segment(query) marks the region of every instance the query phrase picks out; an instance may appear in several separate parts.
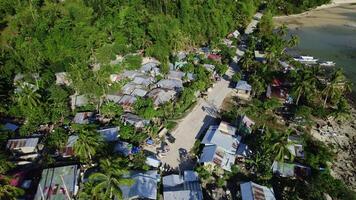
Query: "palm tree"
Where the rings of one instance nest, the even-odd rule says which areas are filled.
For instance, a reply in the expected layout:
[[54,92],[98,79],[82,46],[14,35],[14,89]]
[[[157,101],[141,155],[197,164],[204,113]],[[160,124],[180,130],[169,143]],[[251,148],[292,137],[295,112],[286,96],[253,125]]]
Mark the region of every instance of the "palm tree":
[[297,46],[299,43],[299,38],[297,36],[293,35],[292,37],[291,35],[291,38],[288,42],[288,46],[291,48]]
[[287,26],[284,24],[283,25],[279,27],[277,32],[279,36],[285,36],[287,34],[288,30]]
[[122,106],[119,105],[111,101],[102,105],[100,109],[101,113],[101,115],[107,118],[111,118],[110,119],[116,116],[120,116],[122,115],[124,111],[122,107]]
[[292,88],[294,95],[296,98],[296,103],[298,106],[300,98],[303,96],[307,98],[308,98],[314,95],[316,91],[316,86],[318,82],[317,77],[316,78],[318,70],[314,70],[306,69],[304,68],[299,74],[297,77],[297,79],[293,88]]
[[335,118],[337,120],[344,120],[349,119],[351,114],[350,107],[350,106],[345,98],[341,98],[338,102],[337,104],[337,108],[336,109],[332,114]]
[[291,145],[292,145],[292,143],[288,141],[288,136],[290,135],[291,131],[289,130],[279,135],[274,139],[275,143],[274,144],[270,149],[273,154],[275,154],[275,160],[279,161],[284,162],[284,160],[287,156],[290,160],[294,161],[294,156],[290,151],[288,147]]
[[24,194],[24,191],[21,189],[13,186],[9,184],[9,178],[4,176],[2,176],[0,180],[0,199],[14,200],[18,199],[18,197]]
[[88,130],[82,129],[81,129],[79,133],[79,137],[74,146],[74,151],[76,156],[77,156],[83,161],[87,162],[91,162],[92,156],[94,156],[97,152],[98,147],[101,146],[102,140],[102,139],[99,134],[96,133]]
[[89,180],[95,183],[93,188],[92,189],[92,193],[95,198],[100,199],[112,199],[115,197],[119,199],[122,199],[122,192],[120,186],[129,186],[133,184],[134,180],[125,177],[125,175],[129,173],[125,170],[119,168],[116,164],[107,159],[101,161],[100,165],[101,165],[102,172],[95,173],[90,176]]
[[39,104],[40,101],[39,100],[41,97],[41,95],[37,93],[37,89],[32,85],[25,82],[21,83],[15,94],[15,99],[20,106],[24,108],[27,108],[32,109]]
[[345,92],[350,92],[351,90],[351,86],[347,81],[345,76],[343,73],[342,69],[339,69],[335,71],[332,76],[330,82],[327,83],[322,93],[324,97],[324,106],[325,108],[328,99],[333,99],[331,100],[339,99],[341,95]]
[[252,51],[247,50],[244,55],[242,59],[241,58],[242,68],[244,69],[248,71],[249,71],[251,66],[252,66],[254,62],[253,57],[253,55]]
[[14,164],[12,162],[8,161],[8,160],[6,155],[1,153],[0,156],[0,174],[5,174],[5,172],[14,167]]

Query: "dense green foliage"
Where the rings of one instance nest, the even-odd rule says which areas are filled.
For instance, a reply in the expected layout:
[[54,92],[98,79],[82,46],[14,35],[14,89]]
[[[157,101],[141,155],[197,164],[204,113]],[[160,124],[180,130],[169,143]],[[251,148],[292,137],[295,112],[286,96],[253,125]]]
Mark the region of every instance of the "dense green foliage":
[[[54,0],[24,1],[1,0],[0,5],[0,116],[13,117],[21,126],[19,133],[23,136],[29,136],[38,131],[41,124],[48,129],[41,143],[45,146],[43,156],[38,163],[41,168],[56,161],[57,151],[65,146],[69,135],[77,135],[78,139],[74,146],[75,157],[70,159],[80,161],[85,170],[90,164],[99,163],[99,171],[91,175],[88,182],[82,185],[79,199],[107,199],[120,198],[122,194],[119,185],[130,185],[133,181],[124,177],[128,170],[148,170],[143,152],[127,157],[111,156],[113,148],[111,143],[105,143],[95,129],[105,126],[120,126],[120,139],[137,146],[143,143],[148,137],[154,138],[162,126],[171,129],[177,124],[174,120],[183,116],[196,102],[198,94],[207,90],[213,83],[212,74],[201,65],[207,63],[214,64],[216,73],[221,76],[225,74],[232,59],[235,55],[236,49],[220,44],[220,40],[233,30],[245,28],[258,8],[267,8],[255,34],[248,39],[248,48],[240,63],[243,71],[235,74],[232,80],[236,82],[246,77],[253,88],[253,96],[261,98],[272,79],[281,75],[278,71],[278,59],[283,56],[285,47],[294,47],[298,41],[296,37],[285,39],[286,30],[283,26],[274,34],[272,16],[277,13],[296,13],[329,1],[325,0],[282,1],[278,0],[268,1],[267,5],[260,5],[260,0],[241,0],[237,1],[225,0],[180,0],[172,1],[150,0],[107,0],[103,1],[89,0],[58,1]],[[132,111],[144,119],[152,120],[151,124],[141,129],[121,122],[120,118],[124,111],[123,107],[115,103],[105,101],[106,94],[118,91],[128,80],[121,80],[116,83],[110,83],[110,75],[126,70],[136,70],[141,66],[142,56],[153,56],[161,62],[160,68],[163,78],[169,70],[168,62],[173,62],[174,53],[180,50],[190,49],[203,45],[220,49],[221,63],[202,59],[196,64],[194,54],[188,55],[188,63],[180,70],[195,74],[195,80],[184,84],[184,89],[175,100],[156,108],[151,99],[140,98],[134,103]],[[321,74],[318,68],[310,68],[298,67],[298,74],[288,74],[286,78],[295,83],[291,89],[297,105],[302,105],[295,109],[295,117],[312,115],[326,117],[331,115],[340,120],[347,118],[350,114],[347,100],[342,96],[349,91],[349,85],[341,71],[337,71],[327,78],[331,84],[322,83],[318,78]],[[269,182],[272,176],[270,166],[274,159],[282,161],[287,157],[293,159],[287,150],[288,143],[286,139],[289,134],[281,131],[285,126],[266,129],[265,135],[260,134],[254,139],[255,145],[250,145],[255,153],[247,163],[248,169],[255,174],[252,178],[262,182]],[[313,186],[304,193],[300,188],[294,197],[308,199],[319,199],[323,192],[332,192],[333,197],[351,199],[353,194],[346,189],[343,183],[334,179],[327,171],[318,173],[309,180]],[[274,114],[282,105],[277,99],[271,99],[263,101],[255,99],[252,104],[239,110],[235,109],[224,116],[231,119],[237,117],[236,112],[243,113],[259,118],[256,125],[265,127],[274,124],[277,120]],[[307,138],[306,162],[316,171],[332,160],[332,156],[325,146]],[[234,165],[231,172],[221,175],[221,171],[215,169],[213,174],[201,167],[197,169],[203,179],[215,176],[219,187],[240,175],[240,168]],[[68,123],[75,112],[88,110],[97,112],[102,118],[92,125],[76,125]],[[0,176],[0,198],[13,199],[23,194],[22,190],[10,186],[7,177]],[[69,105],[70,98],[79,95],[85,95],[90,104],[75,109]],[[0,173],[5,174],[14,166],[6,159],[9,155],[0,153]],[[268,64],[261,64],[254,61],[253,50],[265,50]],[[56,85],[55,72],[66,72],[69,80],[68,85]],[[6,133],[1,136],[3,140],[14,135]],[[113,60],[121,58],[122,62],[111,64]],[[241,41],[234,40],[234,45]]]

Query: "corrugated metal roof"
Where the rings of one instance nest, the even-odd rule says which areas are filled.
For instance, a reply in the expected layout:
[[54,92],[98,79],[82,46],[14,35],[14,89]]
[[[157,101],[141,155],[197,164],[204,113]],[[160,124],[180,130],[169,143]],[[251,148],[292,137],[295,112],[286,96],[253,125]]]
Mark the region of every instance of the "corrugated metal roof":
[[268,200],[275,200],[274,193],[274,192],[272,188],[268,188],[264,186],[262,186],[252,182],[247,182],[240,184],[240,185],[242,200],[257,200],[261,199]]
[[3,129],[6,130],[13,131],[13,132],[17,130],[17,129],[20,127],[16,125],[11,123],[7,123],[5,124]]
[[120,186],[120,187],[122,191],[123,199],[133,199],[142,198],[153,199],[155,200],[157,197],[157,183],[158,183],[160,179],[160,175],[158,174],[156,170],[151,170],[143,172],[137,171],[131,171],[129,176],[127,176],[131,178],[136,182],[131,186]]
[[164,199],[175,200],[199,200],[203,199],[202,191],[198,176],[196,172],[192,171],[185,171],[184,173],[184,177],[174,174],[163,177],[163,191]]
[[8,140],[7,145],[6,147],[11,150],[20,148],[25,147],[36,147],[38,143],[39,139],[40,138],[22,138],[18,139],[12,139]]
[[252,86],[250,85],[245,81],[242,80],[240,81],[236,84],[235,88],[239,90],[251,91],[252,90]]
[[117,127],[111,127],[113,128],[108,128],[97,130],[97,132],[99,132],[104,140],[105,141],[109,142],[116,141],[118,140],[119,134],[119,128]]
[[47,200],[67,200],[66,192],[66,188],[70,196],[73,197],[77,193],[78,187],[78,182],[79,170],[77,165],[70,165],[66,166],[44,169],[42,172],[41,180],[40,180],[34,200],[42,200],[42,193]]

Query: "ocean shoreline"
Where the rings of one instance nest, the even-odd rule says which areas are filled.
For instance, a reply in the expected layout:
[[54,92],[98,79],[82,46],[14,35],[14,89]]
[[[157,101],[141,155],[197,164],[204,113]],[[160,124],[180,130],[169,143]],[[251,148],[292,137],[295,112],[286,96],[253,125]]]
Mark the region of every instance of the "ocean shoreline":
[[350,5],[356,3],[356,0],[335,0],[331,2],[332,3],[322,5],[304,12],[302,13],[287,15],[282,15],[273,17],[273,18],[278,20],[279,19],[291,18],[296,17],[306,16],[311,12],[318,10],[321,10],[335,7],[343,5]]
[[[356,191],[356,178],[352,175],[356,173],[356,169],[352,165],[356,150],[353,144],[356,140],[356,91],[354,87],[353,90],[347,97],[351,107],[351,118],[340,123],[337,122],[331,118],[327,119],[319,119],[318,125],[320,121],[323,124],[321,128],[317,127],[313,127],[311,131],[311,135],[318,140],[334,147],[333,150],[336,156],[334,161],[331,165],[331,173],[333,177],[343,180],[353,191]],[[330,30],[325,27],[332,26],[342,27],[351,25],[351,29],[355,28],[356,32],[356,23],[354,17],[352,18],[344,13],[356,11],[356,0],[337,0],[339,1],[334,1],[330,4],[320,6],[314,9],[298,14],[282,16],[277,16],[273,18],[274,21],[277,26],[284,24],[291,30],[295,30],[299,31],[311,28],[314,29]],[[322,131],[331,131],[337,134],[333,136],[323,135]],[[304,35],[304,39],[309,39],[305,42],[312,42],[310,36],[316,37],[316,35],[308,34],[309,38]],[[309,48],[305,44],[303,48],[299,49],[300,53]],[[355,80],[352,75],[347,80],[353,81],[356,86]],[[326,125],[329,123],[333,125],[330,126]],[[315,57],[319,55],[311,55]],[[352,46],[355,43],[351,43]]]

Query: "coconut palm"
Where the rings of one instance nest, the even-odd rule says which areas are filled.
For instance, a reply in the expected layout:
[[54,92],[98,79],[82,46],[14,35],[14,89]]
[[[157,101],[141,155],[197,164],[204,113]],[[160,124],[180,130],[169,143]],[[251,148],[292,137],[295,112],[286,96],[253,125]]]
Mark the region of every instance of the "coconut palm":
[[111,101],[102,105],[100,109],[102,117],[103,116],[111,119],[112,118],[116,116],[118,116],[122,115],[124,111],[122,107],[122,106],[119,105]]
[[277,32],[279,36],[284,36],[288,33],[288,29],[286,25],[284,23],[283,25],[279,27]]
[[332,114],[335,118],[337,120],[344,120],[349,119],[351,115],[350,106],[345,98],[341,98],[338,102],[337,104],[337,108],[336,109]]
[[296,103],[298,106],[300,98],[303,96],[307,98],[307,99],[314,95],[316,92],[316,87],[318,82],[317,75],[318,70],[303,69],[299,74],[299,76],[297,76],[294,87],[292,89],[293,93],[296,98]]
[[17,198],[25,193],[24,192],[22,189],[13,186],[9,184],[9,178],[4,176],[2,176],[0,180],[0,199],[13,200],[19,199]]
[[249,71],[251,66],[252,66],[254,62],[253,58],[253,54],[252,51],[247,50],[244,55],[242,59],[241,60],[242,68],[248,71]]
[[277,138],[274,138],[275,143],[272,146],[270,150],[275,156],[275,160],[279,161],[284,162],[284,161],[286,157],[290,159],[290,160],[294,160],[294,156],[290,151],[288,148],[292,143],[288,141],[288,136],[289,136],[291,132],[289,129],[287,132],[280,134],[278,134]]
[[120,169],[119,168],[116,164],[107,159],[106,159],[100,162],[101,169],[101,172],[96,173],[92,174],[88,179],[94,183],[95,183],[93,188],[92,189],[92,194],[95,198],[100,199],[111,199],[115,198],[122,199],[122,192],[120,186],[129,186],[133,184],[135,180],[133,180],[124,176],[128,173],[126,170]]
[[342,69],[339,69],[335,71],[332,76],[330,82],[327,83],[322,93],[324,97],[324,107],[325,107],[328,100],[329,99],[336,100],[334,99],[339,99],[341,95],[345,92],[349,92],[351,91],[351,87],[349,83],[348,83],[344,74],[343,73]]
[[74,151],[76,156],[77,156],[83,161],[87,162],[91,162],[92,156],[93,156],[97,153],[97,149],[98,149],[100,145],[101,147],[102,139],[99,134],[96,133],[88,130],[82,129],[81,129],[79,133],[79,137],[74,146]]
[[22,107],[32,109],[39,104],[41,96],[42,95],[38,94],[37,89],[33,85],[23,82],[24,83],[20,83],[20,85],[15,94],[15,101]]

